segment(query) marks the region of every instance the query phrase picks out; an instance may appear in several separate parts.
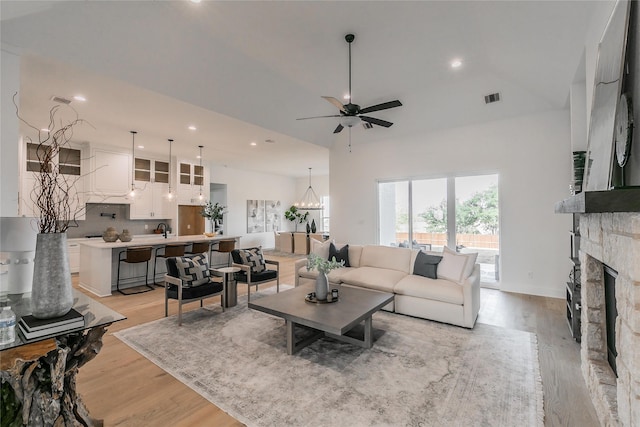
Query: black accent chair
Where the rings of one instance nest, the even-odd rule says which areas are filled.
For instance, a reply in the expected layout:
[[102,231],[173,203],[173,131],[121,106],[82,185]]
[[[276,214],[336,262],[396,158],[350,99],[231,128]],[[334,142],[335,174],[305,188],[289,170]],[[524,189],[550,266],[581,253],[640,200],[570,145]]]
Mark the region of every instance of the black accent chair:
[[[183,281],[180,277],[179,271],[176,262],[176,257],[170,257],[166,259],[167,274],[165,276],[165,317],[168,317],[168,299],[174,299],[178,301],[178,325],[182,325],[182,305],[191,302],[199,300],[201,308],[203,305],[203,299],[220,295],[221,297],[221,305],[224,313],[226,303],[224,300],[226,292],[226,283],[214,282],[210,278],[208,282],[201,285],[189,287],[183,285]],[[192,255],[190,256],[185,256],[185,258],[191,258],[198,255]]]
[[[265,259],[267,266],[271,265],[275,266],[275,269],[266,269],[265,271],[258,273],[251,272],[251,266],[244,264],[240,254],[241,249],[235,249],[231,251],[231,256],[233,261],[232,266],[240,268],[241,272],[235,273],[235,278],[236,282],[245,283],[247,284],[247,302],[250,302],[250,294],[251,286],[255,286],[257,292],[259,283],[260,284],[273,281],[276,281],[277,292],[279,292],[279,261],[276,261]],[[253,250],[258,248],[249,248]]]

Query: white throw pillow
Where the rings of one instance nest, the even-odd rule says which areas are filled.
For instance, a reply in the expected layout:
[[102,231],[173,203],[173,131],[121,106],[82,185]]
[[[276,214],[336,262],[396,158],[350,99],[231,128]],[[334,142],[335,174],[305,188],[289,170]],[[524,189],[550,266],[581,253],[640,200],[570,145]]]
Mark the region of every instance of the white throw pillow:
[[477,257],[477,253],[462,254],[445,247],[442,255],[443,257],[437,268],[437,277],[445,279],[461,284],[470,276],[473,271]]
[[334,240],[327,240],[323,242],[312,238],[310,238],[310,252],[325,260],[328,259],[331,242],[332,244]]

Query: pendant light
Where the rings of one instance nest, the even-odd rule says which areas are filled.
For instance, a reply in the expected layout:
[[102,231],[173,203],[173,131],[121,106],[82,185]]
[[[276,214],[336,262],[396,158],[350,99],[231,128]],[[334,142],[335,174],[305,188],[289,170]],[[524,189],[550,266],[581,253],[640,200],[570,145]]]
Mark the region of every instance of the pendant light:
[[169,169],[168,184],[168,190],[167,199],[172,200],[174,196],[173,195],[171,185],[171,181],[172,161],[172,145],[173,139],[168,139],[169,145],[169,166],[168,171]]
[[321,202],[319,198],[313,189],[311,185],[311,169],[313,168],[309,168],[309,185],[307,189],[302,197],[298,202],[294,203],[294,206],[300,209],[305,210],[321,210],[323,207]]
[[200,167],[200,171],[202,174],[200,182],[199,199],[201,201],[203,200],[202,187],[202,186],[204,179],[204,172],[202,168],[202,150],[203,146],[199,144],[199,158],[200,162],[199,163]]
[[135,176],[135,136],[138,132],[133,130],[129,132],[132,134],[132,160],[131,181],[131,187],[129,195],[132,198],[136,196],[134,180]]

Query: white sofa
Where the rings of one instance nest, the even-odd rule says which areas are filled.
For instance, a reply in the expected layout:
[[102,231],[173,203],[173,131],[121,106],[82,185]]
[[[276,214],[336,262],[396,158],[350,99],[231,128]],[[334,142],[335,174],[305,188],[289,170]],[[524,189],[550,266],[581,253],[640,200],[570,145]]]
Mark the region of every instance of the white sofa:
[[[340,285],[361,287],[395,294],[395,301],[384,307],[385,310],[460,326],[473,329],[480,307],[480,266],[473,261],[473,267],[469,266],[470,276],[461,278],[460,282],[441,278],[435,279],[413,274],[415,260],[419,251],[414,249],[373,245],[349,245],[348,255],[350,267],[339,268],[331,271],[328,275],[330,286]],[[307,258],[295,261],[295,286],[307,283],[314,283],[318,273],[314,270],[307,271]],[[325,244],[311,250],[319,256],[328,257],[328,246]]]

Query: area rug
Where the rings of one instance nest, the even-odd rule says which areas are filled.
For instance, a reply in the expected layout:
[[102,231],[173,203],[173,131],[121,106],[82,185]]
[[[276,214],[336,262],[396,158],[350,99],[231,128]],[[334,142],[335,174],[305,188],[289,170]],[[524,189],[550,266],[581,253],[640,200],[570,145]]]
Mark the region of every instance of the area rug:
[[321,339],[292,356],[286,354],[285,325],[282,319],[248,309],[245,298],[240,297],[237,306],[222,312],[218,305],[184,313],[182,327],[178,328],[175,316],[136,326],[116,333],[117,337],[160,367],[247,426],[542,426],[544,420],[542,386],[539,371],[536,336],[530,333],[478,324],[471,330],[386,312],[375,313],[373,320],[376,340],[372,349],[364,349],[327,338]]

